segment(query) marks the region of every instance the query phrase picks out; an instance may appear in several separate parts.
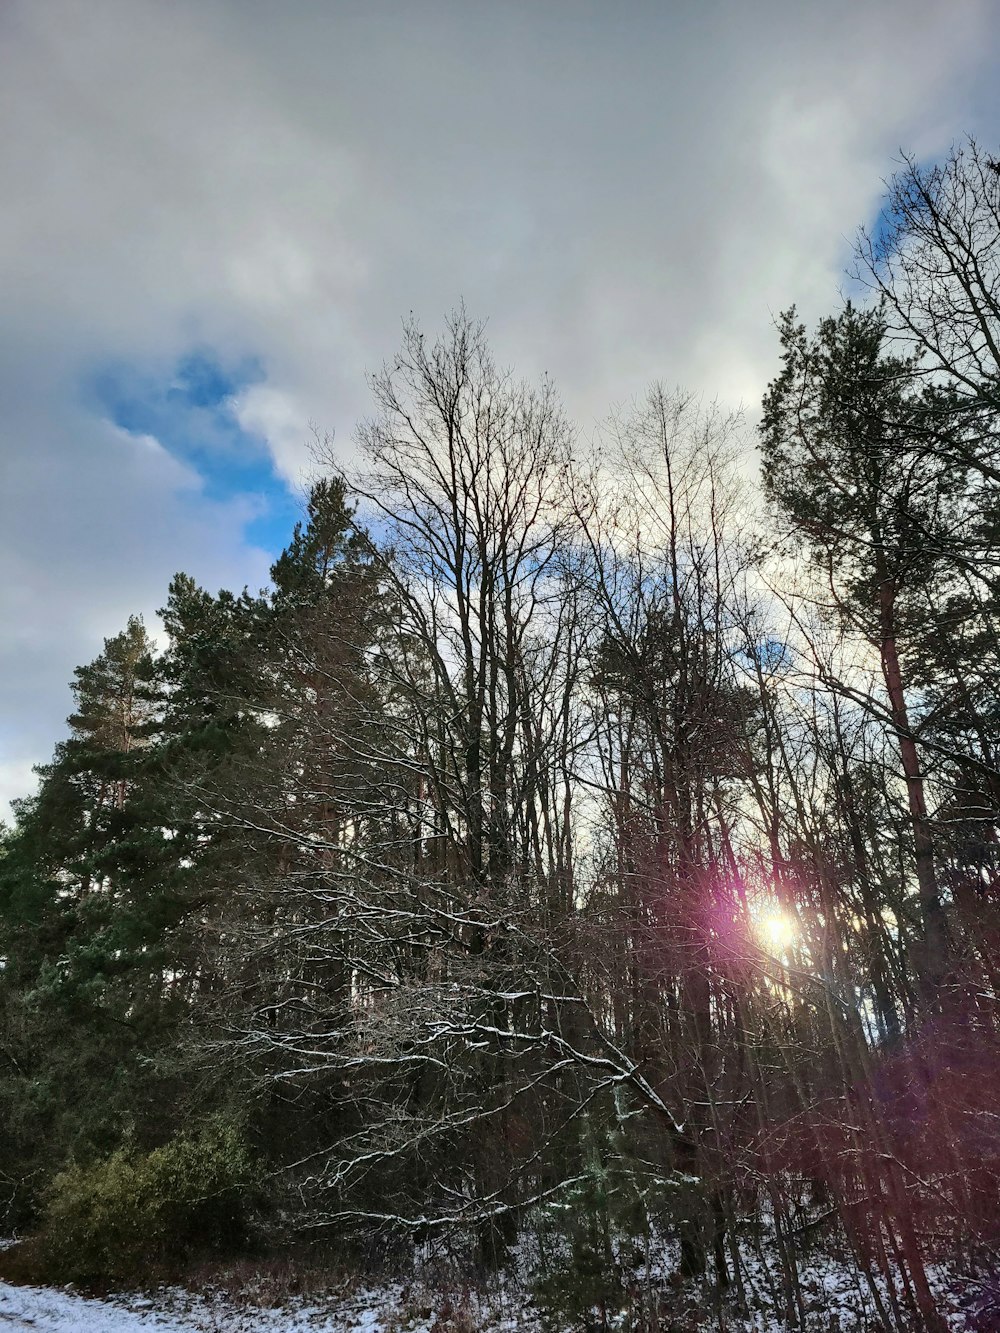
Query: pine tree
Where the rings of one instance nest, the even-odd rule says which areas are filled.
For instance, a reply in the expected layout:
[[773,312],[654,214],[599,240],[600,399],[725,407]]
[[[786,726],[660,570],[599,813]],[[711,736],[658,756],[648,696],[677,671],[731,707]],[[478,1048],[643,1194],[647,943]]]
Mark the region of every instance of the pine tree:
[[[948,550],[962,521],[968,479],[944,445],[955,425],[939,411],[939,392],[918,382],[915,362],[887,352],[885,320],[879,311],[861,312],[848,305],[838,317],[824,320],[812,339],[789,311],[780,323],[784,367],[765,395],[761,429],[764,489],[808,554],[816,569],[821,597],[844,628],[868,642],[878,654],[885,701],[869,699],[869,708],[893,729],[906,787],[922,926],[917,964],[925,999],[933,1000],[945,974],[948,949],[945,914],[936,862],[926,763],[919,744],[911,661],[925,627],[923,609],[930,587],[948,573]],[[841,688],[857,695],[859,687],[841,681]]]

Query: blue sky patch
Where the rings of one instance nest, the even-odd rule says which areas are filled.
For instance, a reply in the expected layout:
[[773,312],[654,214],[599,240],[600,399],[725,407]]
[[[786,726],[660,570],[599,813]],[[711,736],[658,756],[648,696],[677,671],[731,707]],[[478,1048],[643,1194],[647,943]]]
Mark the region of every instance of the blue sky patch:
[[198,473],[203,483],[203,494],[211,500],[224,501],[240,497],[252,498],[258,511],[245,528],[247,540],[276,555],[288,542],[295,522],[301,517],[301,504],[275,469],[264,439],[241,428],[231,404],[240,391],[267,378],[261,361],[253,357],[227,362],[209,350],[195,350],[184,356],[169,370],[123,362],[108,364],[91,377],[86,394],[99,414],[130,434],[154,436],[163,447]]
[[757,666],[765,674],[774,674],[785,670],[792,664],[792,651],[788,644],[773,636],[767,636],[734,653],[737,659]]
[[[901,219],[899,211],[891,205],[887,191],[883,187],[876,207],[865,223],[865,230],[874,245],[876,254],[882,262],[892,254],[896,228]],[[847,275],[843,288],[850,297],[861,298],[869,294],[869,288],[864,284]],[[934,170],[934,158],[917,161],[917,168],[921,173]],[[904,172],[908,169],[898,158],[892,162],[892,172]],[[885,179],[891,181],[891,177],[888,173]]]

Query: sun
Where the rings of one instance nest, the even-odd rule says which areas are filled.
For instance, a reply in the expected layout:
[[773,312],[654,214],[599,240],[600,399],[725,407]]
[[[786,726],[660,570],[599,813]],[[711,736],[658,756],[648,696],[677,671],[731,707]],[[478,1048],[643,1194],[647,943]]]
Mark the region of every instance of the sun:
[[765,946],[775,951],[786,950],[794,944],[797,934],[797,926],[793,916],[779,907],[768,904],[755,914],[755,926],[756,932]]

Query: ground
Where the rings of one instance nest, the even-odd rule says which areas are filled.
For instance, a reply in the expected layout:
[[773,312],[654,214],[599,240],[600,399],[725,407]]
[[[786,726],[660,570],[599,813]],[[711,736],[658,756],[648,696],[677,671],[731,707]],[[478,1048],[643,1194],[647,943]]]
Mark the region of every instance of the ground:
[[[93,1298],[72,1289],[0,1284],[0,1330],[30,1330],[34,1333],[542,1333],[539,1317],[524,1294],[496,1287],[486,1295],[453,1283],[447,1288],[415,1280],[365,1287],[346,1282],[319,1295],[300,1297],[252,1283],[239,1297],[206,1285],[196,1294],[177,1287],[162,1286],[150,1292]],[[872,1333],[885,1328],[874,1309],[871,1294],[852,1265],[839,1258],[817,1254],[802,1262],[799,1275],[807,1333]],[[776,1310],[774,1275],[761,1256],[745,1255],[744,1280],[752,1314],[742,1316],[730,1307],[710,1312],[697,1289],[669,1288],[670,1315],[659,1327],[685,1333],[714,1330],[718,1333],[784,1333],[787,1326]],[[981,1302],[968,1296],[968,1285],[952,1282],[942,1270],[931,1274],[940,1309],[953,1333],[995,1328]],[[621,1329],[624,1322],[609,1310],[608,1328]]]

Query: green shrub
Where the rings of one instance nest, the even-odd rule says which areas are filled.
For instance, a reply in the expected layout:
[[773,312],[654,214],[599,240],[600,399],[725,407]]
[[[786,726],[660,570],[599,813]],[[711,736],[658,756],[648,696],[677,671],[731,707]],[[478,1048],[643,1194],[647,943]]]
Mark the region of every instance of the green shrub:
[[104,1161],[82,1166],[74,1163],[55,1177],[48,1191],[40,1245],[50,1268],[59,1277],[72,1280],[119,1279],[136,1276],[150,1266],[183,1259],[194,1253],[231,1250],[246,1241],[249,1209],[256,1174],[253,1161],[232,1125],[212,1125],[195,1134],[177,1136],[161,1147],[144,1154],[120,1150]]
[[642,1200],[634,1182],[620,1135],[594,1129],[587,1121],[584,1137],[584,1158],[579,1177],[552,1203],[539,1211],[536,1221],[541,1264],[533,1285],[533,1295],[545,1329],[572,1329],[576,1333],[595,1333],[632,1327],[630,1307],[635,1265],[642,1260],[648,1237],[648,1225]]

